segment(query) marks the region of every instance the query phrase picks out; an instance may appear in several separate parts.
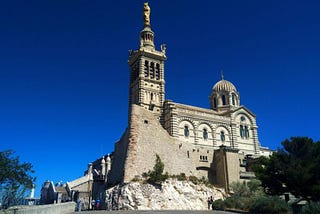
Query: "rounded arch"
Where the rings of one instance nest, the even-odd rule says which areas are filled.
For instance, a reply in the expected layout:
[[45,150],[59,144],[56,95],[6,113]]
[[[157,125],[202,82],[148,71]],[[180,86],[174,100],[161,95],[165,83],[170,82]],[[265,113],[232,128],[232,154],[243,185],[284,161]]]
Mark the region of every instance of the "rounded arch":
[[198,130],[199,130],[203,127],[205,126],[206,127],[210,129],[210,131],[213,131],[213,128],[209,123],[205,122],[200,122],[198,125]]
[[254,118],[255,120],[255,118],[250,115],[249,115],[244,112],[240,112],[235,116],[235,120],[237,124],[237,134],[236,134],[239,138],[240,141],[247,142],[253,135],[254,134],[252,128],[255,124]]
[[229,126],[222,124],[220,124],[216,126],[215,133],[215,141],[217,146],[223,145],[228,146],[230,147],[231,145],[231,137],[232,139],[230,127],[227,127]]
[[213,134],[213,129],[210,125],[209,123],[205,122],[200,122],[197,127],[197,131],[198,143],[205,144],[211,144],[212,146]]
[[240,104],[240,99],[237,93],[233,92],[231,92],[231,104],[234,106],[239,106]]
[[250,115],[244,112],[237,112],[239,113],[235,114],[235,118],[234,116],[236,122],[238,123],[241,122],[241,117],[243,117],[247,120],[249,120],[250,125],[254,125],[254,118]]
[[179,124],[180,124],[184,121],[186,121],[192,124],[193,128],[197,127],[196,126],[195,120],[194,122],[192,119],[184,117],[180,118],[177,122]]
[[191,120],[187,118],[185,118],[180,120],[179,119],[178,126],[178,133],[180,140],[182,140],[184,142],[194,143],[195,142],[196,130],[195,132],[196,128],[195,123]]

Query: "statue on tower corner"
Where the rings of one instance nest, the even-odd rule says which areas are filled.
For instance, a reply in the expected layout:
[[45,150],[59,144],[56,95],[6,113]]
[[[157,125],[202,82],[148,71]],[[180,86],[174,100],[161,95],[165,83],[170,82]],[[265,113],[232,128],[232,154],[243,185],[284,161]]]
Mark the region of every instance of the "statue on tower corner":
[[143,15],[144,27],[149,26],[150,26],[150,8],[147,1],[146,3],[145,1],[143,11]]

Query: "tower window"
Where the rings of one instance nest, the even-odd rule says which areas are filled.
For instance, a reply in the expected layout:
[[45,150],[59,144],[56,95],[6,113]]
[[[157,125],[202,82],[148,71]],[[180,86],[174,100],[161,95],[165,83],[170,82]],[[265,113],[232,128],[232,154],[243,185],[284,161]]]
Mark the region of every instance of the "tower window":
[[217,101],[215,97],[213,100],[214,108],[217,108]]
[[222,95],[222,105],[226,105],[226,99],[225,95]]
[[225,140],[225,135],[224,131],[221,131],[220,134],[220,138],[223,143]]
[[146,59],[144,66],[144,76],[147,77],[149,76],[149,63]]
[[235,102],[236,104],[235,99],[235,94],[232,94],[232,105],[236,105]]
[[139,75],[139,61],[138,61],[134,63],[131,68],[131,82],[135,81],[136,79]]
[[160,66],[157,62],[156,66],[155,77],[156,75],[156,80],[159,80],[160,78]]
[[203,129],[203,139],[206,141],[208,138],[208,133],[206,129]]
[[185,137],[189,137],[189,130],[188,126],[184,126],[184,135]]
[[155,69],[154,62],[151,62],[150,65],[150,78],[153,79],[155,75]]

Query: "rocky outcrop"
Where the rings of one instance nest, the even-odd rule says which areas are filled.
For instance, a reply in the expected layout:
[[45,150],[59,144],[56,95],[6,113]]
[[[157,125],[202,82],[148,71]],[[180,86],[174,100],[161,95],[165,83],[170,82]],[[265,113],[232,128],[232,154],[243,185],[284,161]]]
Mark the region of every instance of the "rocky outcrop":
[[133,182],[123,185],[118,185],[106,190],[106,195],[110,206],[112,203],[112,209],[119,210],[205,210],[208,208],[207,201],[208,197],[213,196],[215,200],[225,198],[226,195],[223,189],[214,188],[210,188],[202,184],[200,185],[196,185],[190,181],[179,181],[175,179],[169,179],[157,186],[140,182]]

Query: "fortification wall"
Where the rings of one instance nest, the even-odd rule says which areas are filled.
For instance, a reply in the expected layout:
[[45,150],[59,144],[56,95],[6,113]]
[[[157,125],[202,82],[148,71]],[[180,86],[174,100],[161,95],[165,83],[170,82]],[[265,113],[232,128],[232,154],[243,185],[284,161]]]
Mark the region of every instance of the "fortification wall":
[[152,169],[155,163],[156,154],[158,154],[165,166],[164,170],[171,174],[177,174],[181,172],[187,172],[191,170],[191,160],[187,158],[185,147],[181,146],[179,148],[179,143],[164,130],[157,119],[151,112],[136,105],[132,105],[132,110],[130,124],[130,130],[127,161],[126,159],[124,182],[129,182],[136,176],[141,176],[142,173]]
[[[156,154],[158,154],[165,166],[164,170],[170,174],[177,174],[184,173],[188,176],[193,175],[199,177],[203,176],[208,177],[208,168],[210,168],[213,156],[213,151],[209,152],[208,148],[201,148],[191,144],[180,141],[170,136],[166,130],[161,125],[153,113],[137,105],[133,105],[132,110],[129,129],[128,148],[124,171],[124,182],[130,182],[134,177],[143,175],[142,173],[152,169],[155,163]],[[200,162],[200,156],[209,155],[209,156],[207,161]],[[197,167],[202,168],[197,170]]]
[[114,154],[113,155],[112,160],[111,169],[108,176],[108,184],[114,184],[121,183],[123,180],[124,171],[126,156],[127,158],[127,148],[128,144],[129,132],[127,128],[126,130],[119,141],[115,144]]

